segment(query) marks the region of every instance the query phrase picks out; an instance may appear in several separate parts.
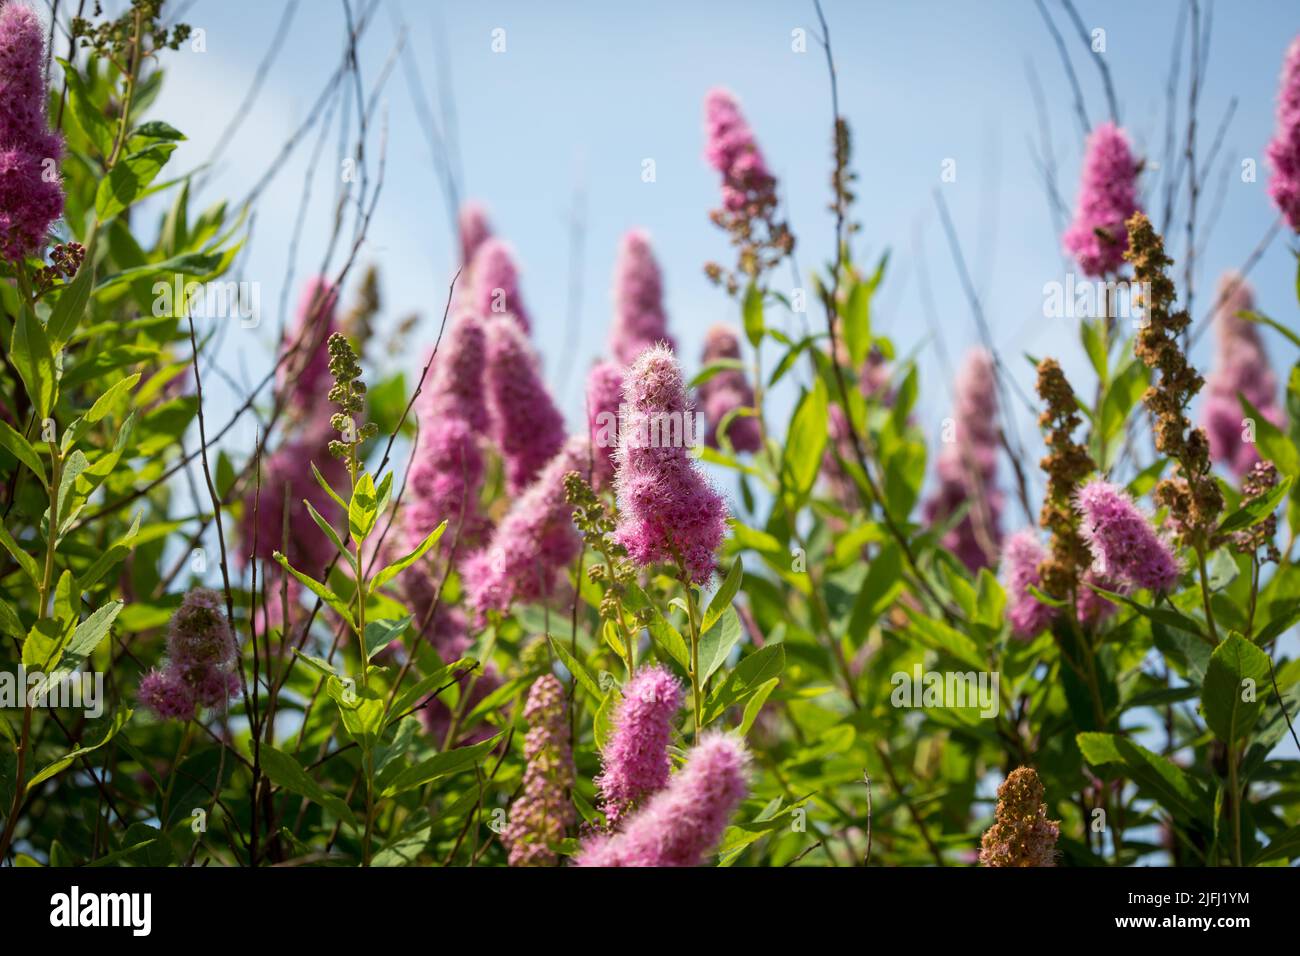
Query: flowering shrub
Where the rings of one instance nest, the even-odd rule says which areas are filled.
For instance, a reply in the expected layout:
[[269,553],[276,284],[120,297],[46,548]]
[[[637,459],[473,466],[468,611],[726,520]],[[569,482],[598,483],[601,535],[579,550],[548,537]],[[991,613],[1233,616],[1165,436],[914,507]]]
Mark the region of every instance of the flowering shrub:
[[[396,375],[375,344],[384,306],[379,272],[356,266],[378,191],[363,179],[337,208],[344,260],[297,282],[298,305],[267,355],[272,367],[228,417],[210,402],[215,322],[169,291],[233,277],[257,201],[190,208],[192,177],[168,165],[183,132],[150,112],[166,55],[190,34],[148,0],[71,25],[75,46],[46,71],[46,29],[25,0],[0,1],[0,301],[7,349],[0,377],[0,618],[0,862],[37,864],[666,866],[1287,864],[1300,860],[1300,793],[1295,756],[1300,667],[1283,642],[1300,621],[1300,361],[1268,352],[1263,326],[1300,348],[1293,327],[1259,314],[1244,275],[1230,273],[1213,303],[1214,359],[1205,378],[1190,358],[1191,297],[1141,199],[1138,139],[1108,120],[1086,136],[1081,186],[1059,243],[1086,276],[1129,281],[1143,321],[1126,326],[1113,310],[1078,320],[1090,380],[1067,374],[1059,356],[1036,356],[1035,394],[1012,397],[1007,358],[987,343],[960,358],[941,435],[922,430],[919,368],[871,319],[889,264],[857,259],[852,135],[843,115],[828,130],[835,257],[803,274],[779,179],[781,150],[729,91],[703,89],[703,156],[720,186],[715,210],[698,210],[728,265],[704,264],[720,316],[698,361],[663,297],[667,277],[644,228],[622,232],[600,362],[579,373],[582,412],[568,417],[544,370],[542,282],[475,200],[455,214],[459,269],[433,328],[406,326],[421,360],[418,382]],[[1300,39],[1287,52],[1270,160],[1279,227],[1300,228]],[[1045,452],[1013,453],[1005,425],[1019,404],[1033,405]],[[168,208],[157,230],[140,224],[149,197]],[[788,417],[768,399],[777,386],[798,393]]]

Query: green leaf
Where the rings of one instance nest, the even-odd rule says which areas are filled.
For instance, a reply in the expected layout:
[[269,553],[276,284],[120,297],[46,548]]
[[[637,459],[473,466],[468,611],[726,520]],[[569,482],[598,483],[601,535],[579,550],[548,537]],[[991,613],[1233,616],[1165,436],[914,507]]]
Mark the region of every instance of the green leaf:
[[800,498],[810,490],[821,469],[822,457],[828,434],[829,416],[825,386],[820,379],[815,380],[813,389],[805,393],[791,421],[782,464],[782,475],[785,482]]
[[980,654],[978,645],[968,636],[940,621],[928,617],[919,611],[907,607],[906,612],[912,623],[906,633],[928,647],[947,654],[956,660],[979,670],[985,669],[986,663]]
[[724,662],[742,635],[742,627],[738,614],[729,604],[712,626],[702,634],[699,642],[698,655],[699,682],[702,687]]
[[759,686],[746,703],[738,730],[742,736],[747,735],[768,697],[779,683],[778,678],[772,678]]
[[868,283],[858,282],[853,285],[844,310],[842,327],[844,339],[851,359],[852,368],[858,368],[865,361],[871,345],[871,324],[870,311],[873,289]]
[[63,286],[61,293],[50,314],[47,324],[47,330],[53,350],[57,351],[72,338],[85,313],[93,284],[94,268],[89,253],[72,281]]
[[1225,519],[1219,527],[1217,533],[1221,534],[1233,531],[1237,531],[1252,527],[1267,519],[1285,498],[1293,482],[1292,478],[1288,476],[1262,496],[1251,501]]
[[36,475],[48,493],[49,481],[43,464],[31,443],[2,419],[0,419],[0,445],[12,453],[14,457]]
[[364,750],[370,751],[377,745],[385,724],[385,705],[383,699],[374,688],[359,687],[349,678],[329,677],[326,683],[327,692],[337,705],[345,730]]
[[[1267,325],[1285,337],[1296,347],[1300,348],[1300,336],[1276,320],[1257,312],[1251,311],[1239,311],[1237,316],[1248,321]],[[1298,278],[1300,278],[1300,271],[1297,272]]]
[[87,591],[92,587],[113,567],[130,553],[133,543],[138,535],[143,511],[136,511],[133,516],[132,523],[126,532],[120,537],[105,551],[99,554],[96,559],[77,579],[76,590]]
[[124,607],[124,602],[114,601],[100,607],[76,627],[59,657],[56,667],[52,662],[46,664],[46,672],[36,686],[39,691],[43,692],[79,669],[108,634],[113,622]]
[[1234,632],[1217,646],[1211,656],[1202,686],[1202,704],[1207,724],[1219,739],[1230,745],[1244,738],[1258,720],[1263,710],[1263,703],[1258,697],[1269,685],[1270,674],[1269,659],[1265,652]]
[[1249,865],[1254,866],[1277,859],[1294,859],[1300,856],[1300,826],[1296,826],[1275,837],[1250,861]]
[[739,359],[726,358],[714,360],[708,364],[691,378],[687,385],[688,389],[695,389],[710,380],[718,374],[724,371],[745,371],[745,364]]
[[372,593],[377,590],[400,573],[421,559],[439,540],[445,531],[447,524],[445,519],[432,531],[425,538],[414,550],[380,570],[373,580],[370,589]]
[[1089,584],[1092,590],[1108,599],[1113,603],[1126,605],[1148,619],[1168,627],[1183,631],[1208,641],[1209,639],[1199,622],[1168,606],[1148,607],[1127,596]]
[[340,554],[347,556],[349,553],[347,548],[329,522],[321,516],[307,499],[303,499],[303,503],[306,507],[310,516],[314,522],[336,547]]
[[176,148],[175,143],[159,143],[136,152],[120,159],[106,178],[100,182],[96,195],[95,204],[96,215],[101,222],[105,222],[119,214],[137,200],[157,176]]
[[333,610],[343,618],[356,633],[357,627],[349,607],[341,598],[325,585],[306,574],[292,567],[284,555],[277,551],[272,554],[276,561],[297,580],[319,597]]
[[10,533],[5,523],[0,522],[0,543],[27,575],[34,585],[39,585],[42,578],[35,559],[27,550],[20,546]]
[[396,774],[383,787],[380,793],[381,799],[387,799],[440,778],[473,767],[496,746],[502,734],[498,734],[491,738],[474,745],[456,748],[436,755]]
[[318,804],[349,824],[355,829],[359,824],[349,807],[339,798],[328,793],[305,772],[295,757],[268,744],[263,744],[260,749],[261,767],[273,784]]
[[753,347],[757,347],[763,338],[764,332],[763,297],[762,292],[755,283],[751,282],[747,288],[743,299],[742,312],[745,332],[748,340]]
[[432,832],[432,825],[427,825],[414,831],[400,835],[375,854],[371,862],[371,867],[397,867],[413,865],[417,862],[420,855],[428,845]]
[[722,712],[754,694],[763,684],[781,675],[785,665],[785,649],[783,643],[771,643],[742,658],[713,691],[704,707],[704,720],[706,724],[717,718]]
[[651,605],[651,615],[649,630],[655,645],[684,670],[690,671],[690,652],[685,640],[680,633],[655,606]]
[[40,419],[48,418],[55,401],[56,389],[56,374],[53,352],[44,327],[28,307],[19,308],[19,313],[13,329],[9,359],[22,379],[28,395]]
[[71,113],[87,139],[105,158],[111,150],[115,134],[114,127],[98,104],[92,98],[79,71],[63,58],[57,59],[63,68],[68,90]]
[[1259,447],[1261,458],[1272,461],[1283,475],[1294,477],[1300,475],[1300,453],[1293,442],[1268,419],[1243,395],[1237,395],[1245,416],[1253,422],[1256,441]]
[[83,418],[88,423],[92,424],[98,422],[111,410],[118,399],[124,394],[130,391],[140,381],[141,373],[135,373],[118,381],[101,395],[95,402]]
[[369,473],[365,472],[356,481],[348,508],[349,531],[352,540],[360,545],[373,528],[378,516],[378,499],[373,479]]
[[140,137],[165,141],[185,141],[187,137],[170,125],[162,121],[155,120],[138,125],[130,134],[131,138]]
[[1144,794],[1160,803],[1177,817],[1187,820],[1203,819],[1206,815],[1206,800],[1183,770],[1166,758],[1159,756],[1125,738],[1110,733],[1086,732],[1077,735],[1076,740],[1085,760],[1094,767],[1117,763],[1124,767]]
[[1100,382],[1105,386],[1109,380],[1108,358],[1104,333],[1104,319],[1089,320],[1084,318],[1079,324],[1082,343]]
[[133,711],[125,708],[117,710],[109,727],[104,735],[97,743],[80,747],[69,752],[48,765],[32,777],[28,784],[29,788],[34,787],[64,770],[78,758],[101,747],[112,739],[131,718]]
[[604,696],[597,683],[591,676],[583,664],[577,661],[565,646],[553,636],[548,635],[548,639],[555,654],[583,688],[597,701],[601,701]]
[[312,473],[318,483],[322,488],[340,508],[346,512],[348,505],[329,484],[313,462],[310,465]]
[[613,731],[613,715],[622,697],[621,691],[615,686],[606,694],[593,718],[593,734],[596,747],[598,751],[604,752],[608,740]]
[[743,581],[743,566],[741,558],[737,556],[733,562],[722,584],[711,600],[709,605],[704,615],[701,627],[701,632],[707,632],[731,604]]
[[369,662],[378,652],[400,636],[410,624],[413,618],[410,614],[397,620],[382,620],[367,622],[365,633],[366,658]]

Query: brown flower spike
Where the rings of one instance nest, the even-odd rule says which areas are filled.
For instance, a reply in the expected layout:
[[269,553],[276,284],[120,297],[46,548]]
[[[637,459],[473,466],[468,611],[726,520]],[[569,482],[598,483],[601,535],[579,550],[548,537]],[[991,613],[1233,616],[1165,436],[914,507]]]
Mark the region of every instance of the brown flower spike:
[[1197,548],[1202,547],[1224,504],[1221,491],[1210,475],[1209,443],[1204,429],[1194,428],[1184,412],[1205,381],[1191,365],[1177,339],[1187,328],[1191,320],[1185,310],[1172,311],[1176,288],[1166,272],[1172,261],[1164,252],[1163,241],[1144,214],[1138,211],[1127,223],[1131,244],[1124,256],[1133,264],[1136,279],[1143,292],[1143,305],[1147,320],[1136,336],[1135,353],[1159,378],[1143,394],[1143,402],[1152,416],[1156,449],[1177,462],[1174,476],[1161,481],[1153,494],[1157,503],[1169,509],[1170,519],[1181,535]]
[[1020,767],[1012,772],[999,787],[994,823],[981,838],[980,865],[992,867],[1055,867],[1056,846],[1061,823],[1047,819],[1047,810],[1042,801],[1044,788],[1035,770],[1028,767]]
[[1092,563],[1093,555],[1078,531],[1078,518],[1070,503],[1081,481],[1097,467],[1085,447],[1074,440],[1072,434],[1082,421],[1074,392],[1056,360],[1047,357],[1039,363],[1036,389],[1046,408],[1039,416],[1039,425],[1045,432],[1049,453],[1039,463],[1048,478],[1047,490],[1040,513],[1040,525],[1051,534],[1050,555],[1039,567],[1044,592],[1059,599],[1073,602],[1080,576]]

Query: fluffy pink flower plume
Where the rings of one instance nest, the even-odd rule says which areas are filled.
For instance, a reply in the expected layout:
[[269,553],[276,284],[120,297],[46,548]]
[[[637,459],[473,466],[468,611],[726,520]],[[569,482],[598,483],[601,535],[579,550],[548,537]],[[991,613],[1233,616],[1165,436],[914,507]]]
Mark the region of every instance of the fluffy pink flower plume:
[[1076,494],[1075,506],[1081,517],[1080,533],[1089,544],[1095,558],[1095,570],[1107,578],[1158,592],[1166,591],[1174,584],[1179,572],[1178,564],[1170,545],[1158,536],[1150,522],[1124,490],[1102,479],[1094,479],[1081,486]]
[[693,431],[693,413],[688,401],[680,366],[670,349],[658,345],[643,352],[627,373],[624,386],[625,417],[620,430],[615,483],[619,513],[616,539],[626,547],[631,558],[640,565],[683,562],[692,580],[701,584],[710,580],[715,564],[715,554],[724,533],[726,514],[724,502],[693,464],[687,445]]
[[[699,386],[698,391],[708,426],[706,441],[710,447],[719,448],[718,429],[726,415],[738,408],[754,408],[755,399],[753,390],[741,369],[727,369],[716,374]],[[730,326],[719,322],[707,331],[702,361],[704,366],[723,359],[741,359],[740,340]],[[727,436],[734,450],[741,452],[757,452],[762,446],[761,431],[757,417],[753,415],[736,415],[727,427]]]
[[492,232],[485,208],[482,204],[474,200],[468,200],[462,204],[458,212],[458,229],[461,252],[461,267],[468,268],[472,262],[476,253],[486,240],[491,237]]
[[575,774],[569,740],[564,689],[554,675],[546,674],[533,683],[525,705],[524,715],[530,726],[524,743],[527,764],[524,775],[522,796],[511,806],[507,825],[502,834],[510,866],[554,866],[558,860],[557,848],[577,818],[569,794],[573,787]]
[[215,591],[197,587],[186,595],[171,621],[167,637],[167,660],[163,670],[153,669],[142,678],[138,692],[139,701],[162,719],[189,719],[198,706],[213,708],[221,706],[241,689],[237,666],[237,646],[234,634],[222,608],[222,599]]
[[48,182],[45,173],[51,160],[56,171],[64,149],[63,137],[49,128],[46,112],[46,88],[43,75],[45,36],[40,20],[30,8],[17,2],[0,5],[0,258],[13,262],[42,252],[50,225],[63,214],[62,181],[56,176]]
[[286,396],[288,407],[296,414],[310,414],[322,405],[333,381],[329,371],[328,339],[339,327],[335,316],[339,290],[326,278],[318,275],[306,283],[299,298],[294,325],[287,333],[280,350],[282,357],[292,349],[292,354],[279,365],[277,371],[277,392]]
[[741,213],[752,205],[767,206],[774,200],[776,181],[769,171],[752,131],[733,95],[725,89],[718,88],[708,91],[705,100],[706,159],[723,177],[722,193],[724,206],[730,213]]
[[622,400],[625,371],[623,367],[613,362],[600,362],[592,367],[587,379],[586,388],[587,418],[594,457],[593,464],[593,485],[598,488],[606,487],[613,481],[615,470],[614,458],[618,440],[618,415]]
[[969,508],[958,524],[945,534],[942,545],[957,555],[972,573],[992,564],[1002,537],[999,525],[1003,499],[996,485],[997,460],[999,451],[997,424],[998,405],[994,364],[991,355],[983,349],[973,349],[968,353],[956,378],[951,440],[946,441],[936,459],[937,485],[924,505],[924,516],[931,525],[942,522],[969,501]]
[[[481,510],[478,498],[485,468],[480,442],[488,427],[489,417],[483,393],[486,339],[482,321],[472,314],[462,313],[452,322],[434,359],[428,383],[421,393],[416,410],[421,430],[408,478],[402,517],[403,538],[408,549],[414,549],[443,519],[447,521],[446,541],[471,546],[478,544],[490,525]],[[418,571],[406,577],[420,577]]]
[[509,318],[494,317],[487,320],[487,361],[485,380],[493,438],[503,457],[508,490],[515,495],[527,487],[564,444],[566,432],[563,417],[555,405],[542,377],[538,359],[523,330]]
[[689,752],[685,766],[664,789],[652,796],[639,811],[628,819],[621,831],[588,839],[575,858],[575,865],[594,867],[698,867],[719,842],[731,817],[747,794],[749,755],[738,737],[714,731],[702,735],[699,744]]
[[1255,444],[1243,438],[1245,414],[1237,395],[1244,395],[1267,420],[1278,426],[1283,425],[1284,415],[1276,400],[1277,383],[1256,324],[1237,316],[1238,312],[1254,310],[1253,291],[1238,273],[1228,272],[1219,280],[1218,307],[1213,320],[1217,345],[1214,368],[1207,376],[1201,418],[1209,439],[1212,459],[1222,463],[1240,477],[1260,459]]
[[[241,521],[241,563],[246,563],[250,555],[270,564],[274,551],[281,551],[295,568],[319,577],[336,553],[336,548],[314,522],[304,503],[308,501],[332,526],[338,526],[342,511],[315,479],[310,467],[313,463],[335,490],[347,489],[348,477],[345,463],[328,452],[328,443],[335,435],[327,421],[317,418],[307,422],[300,434],[283,443],[261,461],[260,489],[250,488],[245,496]],[[284,533],[287,485],[288,516],[287,550]],[[318,400],[318,410],[323,408],[323,401]]]
[[514,603],[543,600],[554,594],[560,573],[574,561],[581,547],[581,540],[572,521],[573,508],[567,503],[563,479],[571,470],[586,474],[589,467],[590,444],[585,437],[575,436],[569,440],[524,493],[517,498],[493,534],[487,547],[467,557],[462,569],[469,604],[481,617],[489,609],[507,611]]
[[[1031,529],[1023,529],[1009,537],[1003,546],[1002,563],[1009,603],[1007,613],[1014,635],[1023,639],[1031,638],[1046,628],[1057,615],[1057,608],[1039,601],[1030,590],[1030,586],[1041,588],[1040,564],[1047,557],[1036,532]],[[1114,591],[1124,587],[1107,580],[1089,568],[1078,588],[1076,602],[1076,616],[1084,624],[1095,624],[1112,614],[1116,606],[1089,588],[1089,583]]]
[[624,816],[647,797],[661,790],[668,784],[671,766],[668,749],[671,741],[672,722],[683,702],[682,685],[661,664],[641,668],[623,688],[623,696],[613,716],[613,732],[602,754],[603,770],[594,780],[601,796],[601,808],[610,826],[615,827]]
[[667,318],[664,310],[661,270],[654,256],[647,231],[633,228],[621,240],[614,276],[614,318],[611,326],[609,342],[611,351],[620,364],[629,365],[646,348],[662,343],[675,350],[675,343],[667,330]]
[[476,250],[470,268],[472,288],[468,306],[480,316],[510,315],[526,334],[531,330],[530,317],[522,299],[519,286],[519,272],[511,246],[499,238],[487,236]]
[[1138,209],[1136,186],[1137,166],[1123,131],[1108,120],[1094,129],[1087,141],[1081,183],[1074,218],[1063,237],[1064,249],[1075,258],[1086,275],[1096,277],[1117,273],[1124,261],[1123,254],[1129,245],[1125,222]]
[[1055,615],[1055,608],[1038,601],[1029,590],[1030,586],[1041,588],[1041,577],[1038,568],[1046,555],[1036,533],[1031,529],[1024,529],[1010,536],[1004,545],[1002,559],[1008,598],[1007,616],[1017,637],[1026,638],[1032,637],[1046,628]]
[[1266,153],[1273,170],[1268,189],[1270,196],[1293,230],[1300,234],[1300,35],[1291,42],[1285,55],[1280,83],[1274,139],[1267,146]]

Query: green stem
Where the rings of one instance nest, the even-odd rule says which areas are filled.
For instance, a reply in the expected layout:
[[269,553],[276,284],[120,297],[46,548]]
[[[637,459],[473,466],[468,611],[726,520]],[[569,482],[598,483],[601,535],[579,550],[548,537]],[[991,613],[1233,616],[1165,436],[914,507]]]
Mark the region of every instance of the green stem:
[[1233,861],[1235,866],[1242,866],[1241,803],[1242,796],[1238,778],[1238,751],[1235,743],[1229,743],[1228,748],[1229,785],[1231,790],[1231,807],[1233,830]]
[[1219,642],[1215,621],[1211,607],[1207,568],[1203,550],[1199,545],[1195,548],[1199,571],[1203,605],[1211,640],[1216,646]]
[[698,745],[702,724],[702,698],[699,668],[699,650],[700,636],[693,590],[690,576],[683,562],[679,561],[680,580],[685,588],[690,636],[690,674],[695,722],[694,739]]

